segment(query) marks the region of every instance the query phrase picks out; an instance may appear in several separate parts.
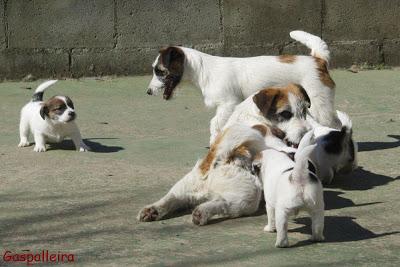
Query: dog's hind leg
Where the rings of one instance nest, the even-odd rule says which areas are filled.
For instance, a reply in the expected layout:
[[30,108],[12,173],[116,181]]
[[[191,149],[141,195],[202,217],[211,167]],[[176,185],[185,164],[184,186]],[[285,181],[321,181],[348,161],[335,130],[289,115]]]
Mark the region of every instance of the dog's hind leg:
[[268,222],[266,226],[264,227],[264,231],[269,232],[275,232],[276,228],[275,223],[275,209],[271,206],[266,203],[266,207],[267,217]]
[[194,177],[193,170],[175,184],[166,195],[156,202],[152,204],[146,206],[138,213],[137,220],[147,222],[152,221],[159,220],[165,216],[177,210],[184,208],[188,208],[192,206],[196,205],[207,200],[205,194],[199,193],[195,193],[196,187],[198,187],[200,181]]
[[275,215],[276,225],[277,237],[275,245],[277,247],[283,248],[284,247],[288,247],[289,243],[288,242],[288,237],[287,233],[288,229],[288,212],[284,209],[286,208],[279,208],[279,207],[275,209]]
[[21,117],[19,129],[20,131],[20,142],[18,145],[18,147],[25,147],[30,145],[28,144],[30,144],[28,140],[29,136],[30,126],[29,128],[29,123],[22,115]]
[[312,221],[312,240],[315,241],[323,241],[324,239],[323,231],[324,227],[324,210],[318,209],[319,210],[314,210],[310,212],[311,217]]
[[228,204],[226,200],[222,198],[218,198],[201,204],[193,210],[192,215],[192,222],[197,225],[205,225],[212,216],[217,215],[226,215],[229,213],[228,208]]

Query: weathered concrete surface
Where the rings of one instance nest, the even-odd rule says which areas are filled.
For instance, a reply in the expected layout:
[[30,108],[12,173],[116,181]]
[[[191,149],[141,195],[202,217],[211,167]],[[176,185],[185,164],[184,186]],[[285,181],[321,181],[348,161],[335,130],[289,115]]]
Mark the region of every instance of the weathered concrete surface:
[[[76,253],[76,266],[339,266],[397,266],[400,259],[400,213],[399,176],[400,130],[399,97],[400,71],[368,71],[355,74],[344,71],[332,71],[337,87],[337,108],[349,113],[353,120],[355,137],[360,147],[359,160],[360,169],[350,176],[341,178],[330,188],[325,188],[326,212],[325,243],[309,244],[310,222],[303,212],[290,225],[289,241],[293,248],[285,249],[274,249],[275,235],[262,232],[266,219],[262,209],[257,215],[231,220],[221,221],[202,227],[193,226],[189,215],[180,215],[174,218],[152,223],[140,223],[134,218],[141,207],[158,199],[205,154],[209,136],[208,125],[214,111],[205,109],[200,92],[184,85],[174,100],[168,103],[159,97],[146,96],[145,92],[150,76],[99,80],[89,79],[60,81],[45,93],[46,98],[56,94],[67,94],[73,99],[78,113],[78,121],[82,134],[94,151],[90,153],[73,152],[71,142],[67,142],[45,153],[33,153],[33,147],[17,148],[19,110],[30,98],[33,92],[24,88],[37,86],[39,81],[32,83],[0,83],[0,182],[0,250],[2,255],[6,249],[18,252],[26,248],[32,251],[46,250]],[[0,265],[4,265],[0,256]]]
[[[126,0],[54,1],[37,0],[33,1],[17,0],[13,1],[3,0],[0,4],[0,50],[3,56],[0,60],[0,79],[19,79],[30,73],[35,73],[39,77],[48,77],[52,73],[56,76],[74,77],[107,74],[124,75],[145,74],[150,72],[150,66],[160,47],[168,45],[185,45],[216,55],[234,56],[275,55],[287,53],[310,53],[301,45],[295,44],[289,37],[289,32],[297,29],[304,30],[323,37],[331,47],[332,53],[331,67],[348,67],[353,64],[391,65],[395,66],[400,65],[399,55],[400,47],[400,0],[385,0],[381,1],[367,0],[348,1],[342,0],[273,0],[269,1],[255,0],[246,1],[232,0],[228,1],[218,0],[185,1],[173,0],[130,1]],[[42,61],[30,60],[41,50],[51,63],[60,60],[58,50],[68,54],[67,66],[50,70],[42,67]],[[6,64],[21,66],[18,72]],[[19,63],[6,61],[13,58],[20,58]],[[65,62],[62,58],[59,64],[64,66]]]
[[116,8],[117,12],[118,24],[117,23],[119,37],[118,38],[118,47],[154,47],[158,48],[162,45],[177,45],[214,44],[222,42],[222,37],[220,33],[220,13],[218,0],[192,0],[186,1],[172,0],[159,0],[139,1],[122,0],[117,2]]
[[14,0],[12,1],[7,1],[7,8],[6,12],[8,23],[9,48],[69,48],[92,47],[114,47],[114,0],[103,0],[99,1],[93,0],[86,1],[72,0],[54,1],[38,0],[32,1]]
[[288,0],[283,1],[279,0],[268,1],[258,0],[245,1],[235,0],[224,2],[223,6],[224,34],[225,54],[232,56],[253,56],[263,54],[269,54],[271,45],[278,47],[276,55],[284,43],[290,41],[289,32],[295,29],[301,29],[318,34],[320,33],[320,28],[321,0],[302,0],[298,1]]

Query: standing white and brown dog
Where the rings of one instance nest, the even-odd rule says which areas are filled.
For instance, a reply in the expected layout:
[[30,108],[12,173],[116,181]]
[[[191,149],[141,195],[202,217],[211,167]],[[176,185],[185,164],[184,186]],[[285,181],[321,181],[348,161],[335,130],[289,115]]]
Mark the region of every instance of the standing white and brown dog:
[[21,147],[29,146],[30,144],[28,140],[30,132],[33,135],[35,143],[34,151],[38,152],[42,152],[46,151],[46,143],[51,142],[60,142],[66,137],[70,137],[78,151],[88,151],[89,147],[83,142],[79,129],[75,122],[76,114],[72,100],[66,96],[54,96],[44,102],[43,99],[44,90],[58,81],[56,80],[51,80],[43,83],[38,86],[33,96],[31,101],[24,106],[21,111],[20,126],[20,142],[18,146]]
[[335,84],[328,73],[329,51],[325,42],[318,37],[302,31],[291,31],[290,36],[294,39],[304,44],[311,49],[311,56],[263,56],[244,58],[221,57],[209,55],[186,47],[173,46],[162,49],[153,64],[153,77],[146,92],[150,95],[156,94],[163,90],[164,99],[170,99],[175,89],[182,79],[191,82],[202,91],[205,104],[209,107],[217,107],[216,116],[210,121],[210,145],[221,130],[234,110],[235,106],[254,93],[264,88],[275,86],[285,86],[290,83],[300,84],[306,90],[311,101],[310,113],[320,124],[333,128],[340,129],[341,125],[334,108]]

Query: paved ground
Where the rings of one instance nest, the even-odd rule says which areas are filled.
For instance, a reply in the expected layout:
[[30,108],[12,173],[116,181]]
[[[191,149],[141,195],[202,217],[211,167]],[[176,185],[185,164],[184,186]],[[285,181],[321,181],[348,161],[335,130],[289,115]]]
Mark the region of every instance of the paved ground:
[[[255,216],[219,222],[203,227],[193,226],[188,215],[152,223],[138,223],[135,217],[141,207],[158,199],[171,187],[174,182],[187,172],[198,158],[205,154],[208,137],[208,124],[213,112],[204,108],[199,91],[187,86],[179,91],[175,100],[166,103],[159,97],[149,97],[144,92],[150,77],[139,77],[98,80],[90,79],[61,81],[46,92],[45,98],[57,93],[71,96],[77,108],[81,132],[94,151],[90,153],[73,152],[71,142],[66,142],[44,153],[33,153],[33,147],[17,148],[19,110],[30,98],[37,83],[0,83],[0,250],[19,252],[27,249],[33,251],[47,250],[74,253],[77,265],[88,266],[108,265],[113,266],[161,266],[165,265],[174,266],[257,266],[398,266],[400,259],[400,170],[399,163],[400,141],[400,71],[388,70],[383,71],[367,71],[356,74],[344,71],[334,71],[333,75],[337,85],[337,105],[339,109],[348,112],[353,119],[355,136],[360,148],[359,159],[361,168],[352,175],[338,180],[335,185],[325,190],[326,212],[326,242],[317,244],[307,242],[310,232],[310,221],[301,213],[290,225],[290,243],[294,248],[278,249],[274,248],[275,234],[267,234],[262,231],[267,218],[262,210]],[[0,265],[7,265],[1,258]]]

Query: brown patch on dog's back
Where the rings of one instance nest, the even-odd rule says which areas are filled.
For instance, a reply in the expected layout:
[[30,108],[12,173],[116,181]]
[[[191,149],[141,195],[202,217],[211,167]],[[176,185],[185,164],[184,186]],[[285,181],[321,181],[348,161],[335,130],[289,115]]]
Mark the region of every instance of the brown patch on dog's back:
[[269,130],[267,126],[266,125],[258,124],[253,126],[252,127],[252,128],[260,132],[263,137],[264,135],[264,138],[267,134]]
[[317,67],[317,72],[318,70],[320,80],[323,84],[332,89],[335,88],[335,82],[334,82],[329,74],[328,68],[327,67],[327,63],[325,60],[315,57],[314,57]]
[[278,58],[279,62],[284,63],[290,64],[295,62],[297,58],[296,56],[292,55],[282,55],[278,56]]
[[223,132],[218,134],[218,135],[213,143],[210,148],[209,151],[206,156],[202,161],[199,167],[202,174],[203,175],[205,175],[210,169],[211,165],[213,162],[215,158],[218,146],[221,142],[227,130],[226,130]]

